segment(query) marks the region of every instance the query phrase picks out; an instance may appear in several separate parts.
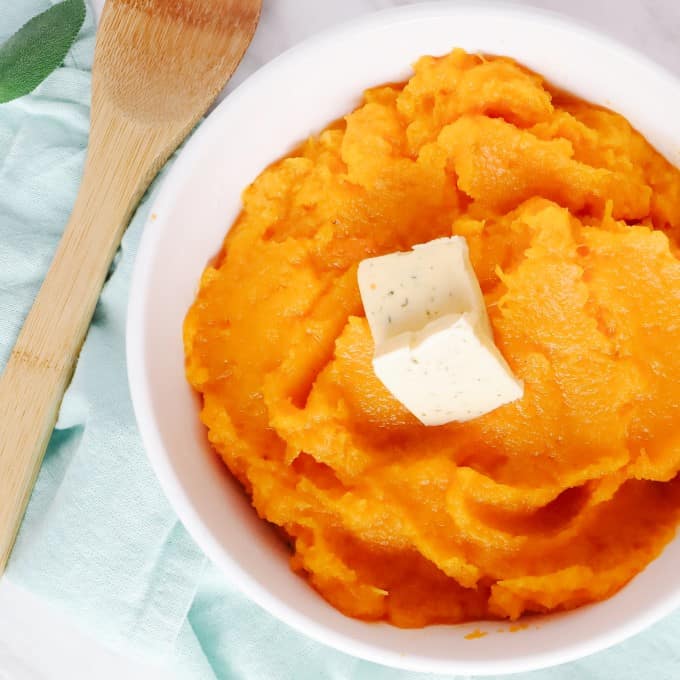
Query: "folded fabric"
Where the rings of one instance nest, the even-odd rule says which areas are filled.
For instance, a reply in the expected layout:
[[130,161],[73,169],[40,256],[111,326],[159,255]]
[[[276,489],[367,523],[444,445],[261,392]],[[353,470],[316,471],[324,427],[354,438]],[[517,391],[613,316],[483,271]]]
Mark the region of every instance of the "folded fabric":
[[[289,680],[311,679],[404,680],[422,676],[394,671],[332,651],[295,632],[247,600],[206,560],[172,512],[148,465],[134,421],[127,385],[124,343],[126,307],[135,252],[148,209],[149,200],[144,201],[129,229],[101,298],[53,436],[8,569],[8,578],[46,599],[111,647],[168,665],[168,676],[198,680],[222,679]],[[64,65],[30,95],[0,107],[0,367],[4,363],[47,268],[76,195],[87,142],[91,68],[94,45],[94,22],[91,14]],[[636,678],[654,674],[658,679],[676,677],[680,662],[676,641],[680,632],[680,615],[676,615],[625,645],[570,666],[525,676],[537,680]],[[47,0],[0,0],[0,41],[36,13],[49,7]]]

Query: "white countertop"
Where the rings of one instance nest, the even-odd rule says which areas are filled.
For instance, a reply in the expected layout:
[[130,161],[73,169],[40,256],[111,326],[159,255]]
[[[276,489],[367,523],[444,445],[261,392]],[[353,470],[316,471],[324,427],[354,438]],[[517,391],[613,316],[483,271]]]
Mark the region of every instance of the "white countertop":
[[[14,586],[6,580],[0,580],[0,680],[78,680],[83,679],[114,680],[169,680],[169,670],[151,668],[108,651],[43,602]],[[507,0],[515,4],[525,4],[560,11],[591,23],[644,52],[680,75],[680,0]],[[230,84],[231,89],[264,63],[305,37],[324,28],[364,13],[397,5],[409,4],[415,0],[264,0],[262,19],[251,48]],[[94,5],[99,11],[105,0],[93,0]]]

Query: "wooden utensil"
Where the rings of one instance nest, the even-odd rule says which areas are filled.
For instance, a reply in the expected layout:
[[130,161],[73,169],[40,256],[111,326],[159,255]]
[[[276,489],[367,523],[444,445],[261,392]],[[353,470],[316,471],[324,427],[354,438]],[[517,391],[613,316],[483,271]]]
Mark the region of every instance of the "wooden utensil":
[[53,427],[109,267],[135,206],[159,169],[200,118],[236,68],[252,38],[259,18],[262,0],[107,0],[99,27],[92,81],[91,133],[82,184],[72,214],[44,282],[23,327],[0,381],[0,575],[5,567]]

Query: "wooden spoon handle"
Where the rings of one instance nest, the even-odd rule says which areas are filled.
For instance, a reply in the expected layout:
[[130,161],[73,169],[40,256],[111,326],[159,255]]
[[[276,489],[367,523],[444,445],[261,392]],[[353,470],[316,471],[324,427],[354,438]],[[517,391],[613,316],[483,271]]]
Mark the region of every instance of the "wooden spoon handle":
[[132,211],[152,175],[148,144],[149,140],[122,125],[112,126],[91,146],[83,180],[73,211],[47,275],[24,324],[0,381],[0,575],[4,569],[10,553],[56,419],[62,398],[70,380],[102,287]]

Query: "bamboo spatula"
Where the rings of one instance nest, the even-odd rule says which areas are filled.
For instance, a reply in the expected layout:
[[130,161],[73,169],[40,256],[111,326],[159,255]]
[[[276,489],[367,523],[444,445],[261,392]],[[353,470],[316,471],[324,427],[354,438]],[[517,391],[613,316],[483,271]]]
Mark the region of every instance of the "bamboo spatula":
[[252,38],[259,16],[262,0],[107,0],[99,28],[93,72],[90,140],[82,184],[72,214],[44,282],[23,327],[0,381],[0,574],[4,570],[51,433],[64,392],[67,387],[109,267],[134,208],[158,170],[201,117],[236,68]]

